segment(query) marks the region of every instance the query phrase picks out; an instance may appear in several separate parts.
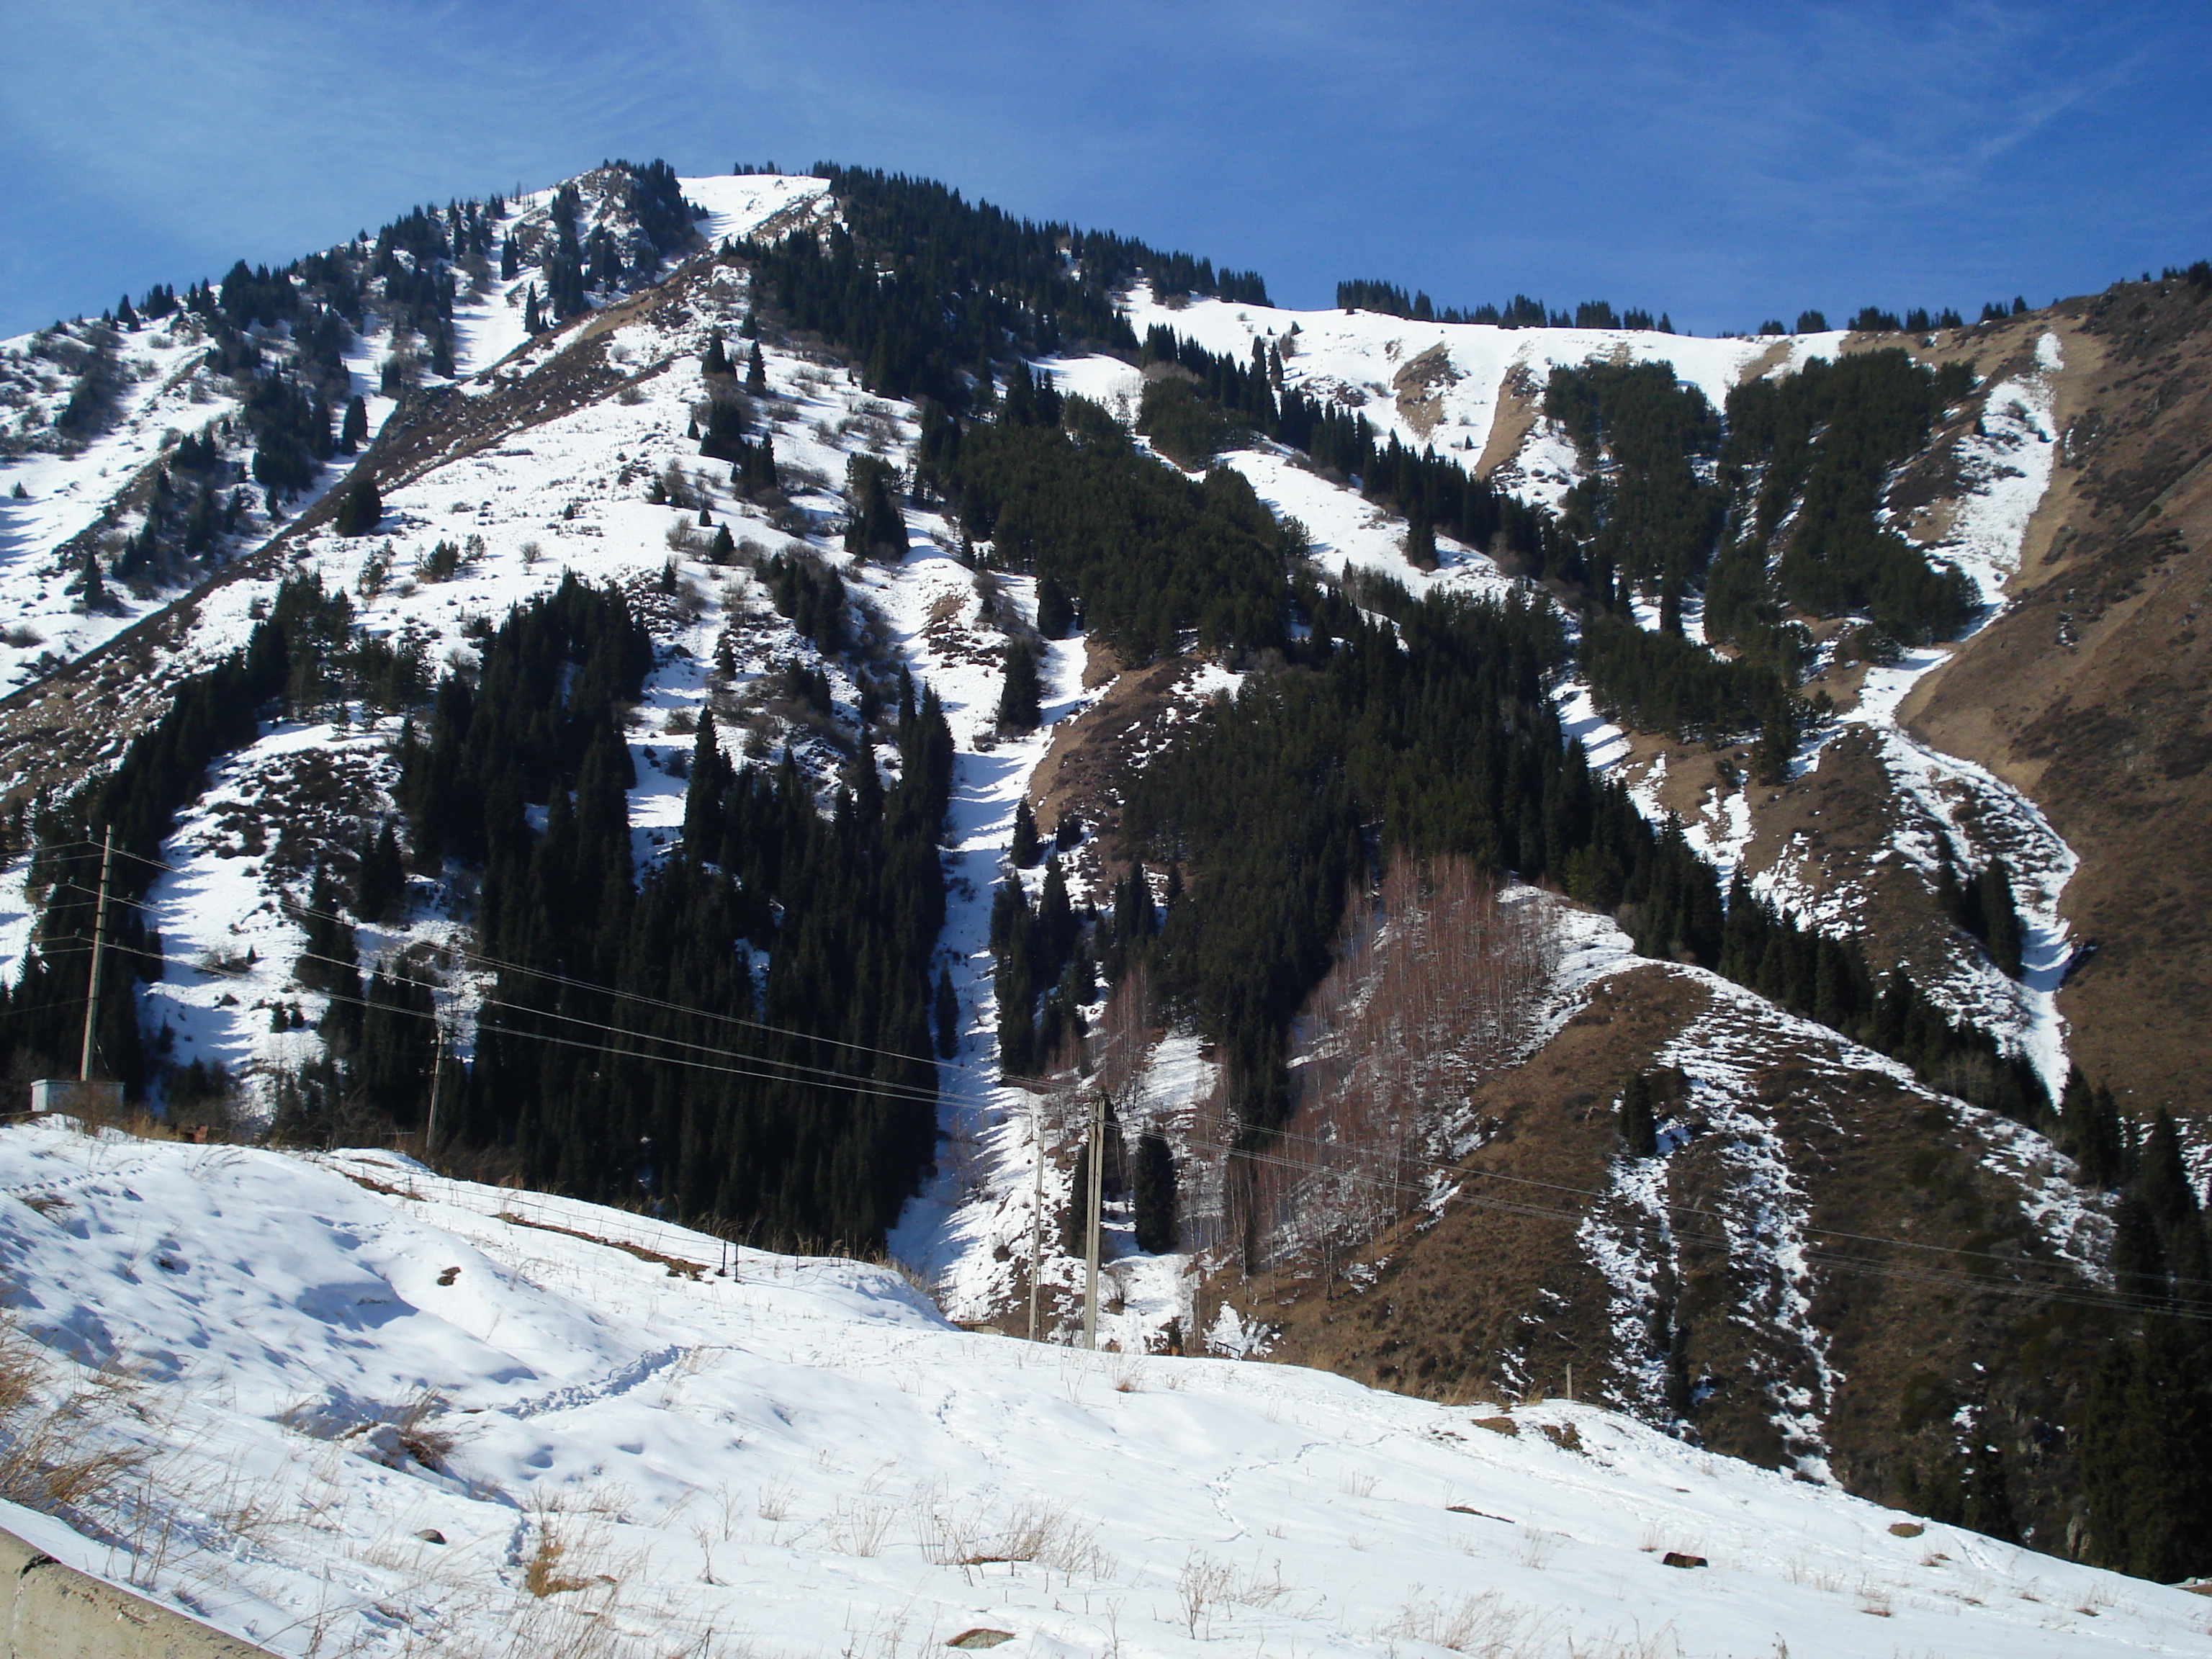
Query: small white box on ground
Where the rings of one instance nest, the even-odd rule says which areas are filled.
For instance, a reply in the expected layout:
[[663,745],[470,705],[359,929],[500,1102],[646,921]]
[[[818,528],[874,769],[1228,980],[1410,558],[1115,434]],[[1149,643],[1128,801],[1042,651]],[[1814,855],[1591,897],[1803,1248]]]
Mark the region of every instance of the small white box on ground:
[[34,1114],[58,1111],[71,1114],[101,1111],[119,1112],[123,1104],[123,1085],[118,1081],[82,1081],[75,1079],[40,1079],[31,1083],[31,1111]]

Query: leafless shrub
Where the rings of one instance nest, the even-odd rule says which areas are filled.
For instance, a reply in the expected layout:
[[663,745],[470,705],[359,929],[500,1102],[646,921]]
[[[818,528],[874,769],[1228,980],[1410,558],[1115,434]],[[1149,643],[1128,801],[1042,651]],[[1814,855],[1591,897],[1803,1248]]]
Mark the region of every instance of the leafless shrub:
[[111,1485],[145,1462],[146,1454],[137,1448],[95,1445],[103,1407],[110,1407],[121,1377],[108,1378],[109,1388],[83,1387],[60,1392],[57,1399],[50,1390],[49,1364],[41,1350],[9,1325],[0,1325],[0,1498],[42,1511],[61,1514]]
[[1201,1552],[1193,1551],[1188,1555],[1177,1579],[1178,1606],[1188,1636],[1196,1640],[1200,1623],[1209,1625],[1213,1610],[1229,1597],[1227,1593],[1234,1577],[1234,1569],[1229,1563],[1216,1561]]
[[401,1405],[392,1420],[400,1444],[415,1461],[428,1468],[439,1469],[458,1443],[457,1437],[449,1431],[433,1426],[431,1420],[445,1410],[447,1403],[443,1397],[426,1386]]
[[842,1501],[829,1520],[826,1529],[833,1547],[846,1554],[871,1559],[879,1554],[896,1513],[890,1504],[871,1498]]
[[1052,1544],[1068,1519],[1065,1510],[1057,1505],[1034,1500],[1018,1507],[1010,1518],[999,1552],[1008,1560],[1028,1561],[1037,1559]]
[[1495,1590],[1462,1595],[1455,1601],[1409,1602],[1387,1633],[1403,1639],[1426,1643],[1480,1659],[1501,1659],[1535,1650],[1541,1633],[1541,1620],[1533,1611],[1510,1604]]
[[35,629],[26,624],[17,623],[0,630],[0,642],[18,649],[27,649],[41,645],[44,641],[43,636]]
[[541,1598],[586,1588],[589,1579],[566,1576],[560,1571],[560,1561],[567,1547],[553,1530],[547,1528],[541,1530],[537,1544],[525,1568],[524,1585],[532,1595]]
[[1544,1528],[1530,1528],[1524,1530],[1520,1543],[1518,1556],[1522,1564],[1540,1571],[1547,1566],[1560,1541],[1559,1534]]
[[241,976],[250,972],[258,963],[258,956],[251,947],[243,951],[210,946],[194,964],[198,971],[210,976],[232,977]]
[[793,1484],[788,1479],[779,1477],[763,1484],[757,1498],[756,1513],[763,1519],[779,1523],[787,1518],[791,1512],[793,1493]]
[[987,1519],[980,1507],[963,1510],[945,1499],[933,1490],[917,1496],[915,1519],[917,1540],[925,1560],[936,1566],[966,1568],[975,1565],[988,1553]]

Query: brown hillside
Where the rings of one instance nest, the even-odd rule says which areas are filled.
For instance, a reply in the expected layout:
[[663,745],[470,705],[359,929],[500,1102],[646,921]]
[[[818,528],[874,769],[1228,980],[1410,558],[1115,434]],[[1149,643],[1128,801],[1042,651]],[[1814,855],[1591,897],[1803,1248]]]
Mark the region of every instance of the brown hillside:
[[2165,1103],[2201,1117],[2212,1114],[2212,1077],[2204,1066],[2212,996],[2212,641],[2203,613],[2212,596],[2212,288],[2177,282],[2125,284],[2052,313],[2067,354],[2057,413],[2062,439],[2057,473],[2032,530],[2009,611],[1921,686],[1902,711],[1915,734],[1948,751],[1978,762],[2032,795],[2082,860],[2063,904],[2077,939],[2098,947],[2060,995],[2080,1063],[2140,1113]]
[[[1703,978],[1652,963],[1615,972],[1550,1043],[1486,1088],[1476,1109],[1503,1126],[1470,1160],[1459,1200],[1392,1227],[1351,1263],[1220,1287],[1251,1316],[1279,1328],[1275,1358],[1331,1368],[1362,1381],[1447,1401],[1505,1400],[1561,1391],[1571,1363],[1578,1395],[1668,1421],[1713,1449],[1786,1468],[1824,1450],[1833,1475],[1863,1496],[1917,1509],[1948,1480],[1962,1407],[2000,1449],[2013,1508],[2029,1541],[2061,1552],[2078,1533],[2075,1474],[2058,1423],[2081,1395],[2077,1334],[2100,1313],[2044,1299],[2034,1288],[2080,1285],[2026,1213],[2036,1143],[1899,1079],[1862,1050]],[[1621,1321],[1585,1239],[1592,1224],[1641,1237],[1645,1255],[1663,1257],[1648,1218],[1608,1191],[1620,1155],[1614,1106],[1624,1083],[1683,1036],[1737,1077],[1732,1103],[1709,1087],[1662,1074],[1661,1104],[1683,1137],[1659,1175],[1680,1255],[1654,1273],[1650,1304]],[[1770,1220],[1773,1168],[1759,1149],[1776,1149],[1814,1230],[1804,1275],[1793,1277]]]

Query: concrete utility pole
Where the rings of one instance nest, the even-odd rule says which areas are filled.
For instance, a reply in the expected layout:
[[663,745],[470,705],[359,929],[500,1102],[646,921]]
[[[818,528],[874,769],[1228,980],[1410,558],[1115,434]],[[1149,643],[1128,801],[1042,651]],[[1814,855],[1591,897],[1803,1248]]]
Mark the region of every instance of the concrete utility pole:
[[1102,1085],[1092,1104],[1089,1127],[1086,1194],[1088,1208],[1086,1229],[1085,1302],[1084,1334],[1085,1349],[1096,1349],[1098,1306],[1097,1290],[1101,1251],[1101,1217],[1103,1183],[1103,1137],[1105,1109],[1110,1103]]
[[91,1082],[94,1060],[107,920],[113,843],[112,823],[106,829],[91,962],[88,1005],[81,1055],[80,1082]]

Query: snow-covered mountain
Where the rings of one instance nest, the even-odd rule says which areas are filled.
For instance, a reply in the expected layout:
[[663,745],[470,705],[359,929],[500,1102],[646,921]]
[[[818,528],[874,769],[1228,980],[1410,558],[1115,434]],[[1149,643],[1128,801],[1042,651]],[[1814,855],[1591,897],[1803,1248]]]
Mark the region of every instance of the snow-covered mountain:
[[[1299,1208],[1261,1250],[1237,1234],[1219,1051],[1186,1019],[1114,1003],[1107,985],[1082,1010],[1126,1128],[1156,1127],[1180,1170],[1183,1232],[1170,1250],[1139,1249],[1133,1206],[1107,1213],[1107,1330],[1129,1360],[1058,1359],[948,1329],[872,1270],[744,1254],[736,1285],[638,1267],[666,1305],[640,1313],[600,1247],[489,1212],[623,1239],[683,1264],[717,1247],[637,1218],[490,1193],[388,1157],[276,1155],[21,1133],[23,1191],[75,1159],[128,1170],[82,1203],[252,1209],[302,1283],[394,1283],[424,1313],[376,1320],[355,1382],[325,1363],[357,1315],[258,1303],[291,1334],[224,1354],[206,1457],[246,1459],[303,1506],[296,1541],[252,1547],[202,1504],[185,1527],[211,1564],[142,1569],[280,1650],[310,1650],[304,1630],[439,1642],[528,1616],[560,1624],[561,1596],[516,1599],[533,1560],[598,1552],[605,1627],[627,1636],[848,1597],[849,1617],[714,1624],[760,1650],[892,1651],[963,1620],[1016,1630],[1037,1652],[1206,1636],[1413,1650],[1974,1651],[1973,1643],[2178,1641],[2191,1606],[2134,1589],[2126,1619],[2076,1570],[1939,1531],[1908,1547],[1884,1516],[1774,1470],[1893,1498],[1923,1462],[2002,1441],[2026,1508],[2067,1514],[2076,1475],[2046,1404],[1976,1378],[2013,1305],[1986,1284],[1944,1276],[1957,1252],[2002,1251],[2028,1295],[2110,1296],[2112,1204],[2036,1132],[1964,1103],[1976,1079],[1917,1078],[1715,973],[1635,956],[1632,919],[1510,886],[1504,897],[1536,938],[1528,1007],[1483,1043],[1423,1036],[1418,1117],[1386,1165],[1335,1158],[1337,1129],[1293,1118],[1279,1147],[1285,1188],[1328,1173],[1331,1205]],[[901,672],[940,703],[956,750],[939,945],[953,1006],[934,1170],[887,1240],[951,1317],[1023,1329],[1031,1286],[1063,1339],[1077,1322],[1082,1263],[1064,1244],[1079,1131],[1074,1084],[1008,1083],[999,1065],[993,896],[1010,873],[1018,805],[1064,829],[1077,905],[1113,903],[1123,786],[1267,663],[1194,648],[1127,667],[1081,626],[1042,638],[1041,584],[969,534],[951,503],[900,500],[903,554],[847,547],[867,459],[911,484],[927,438],[927,410],[866,385],[871,365],[841,342],[780,320],[776,299],[736,246],[795,234],[825,246],[849,227],[823,179],[761,175],[680,180],[696,238],[661,257],[625,207],[629,174],[575,182],[582,244],[604,229],[620,254],[580,311],[531,331],[546,295],[558,192],[498,203],[482,234],[515,252],[452,263],[452,374],[419,362],[392,294],[368,288],[343,354],[372,440],[357,464],[342,456],[273,501],[246,484],[252,452],[241,381],[209,357],[211,329],[185,308],[1,343],[10,429],[0,499],[0,763],[13,805],[37,812],[112,767],[191,676],[241,649],[289,583],[343,596],[350,639],[465,680],[513,609],[574,578],[624,594],[652,637],[652,664],[621,736],[635,869],[680,852],[691,755],[702,725],[763,772],[787,753],[829,812],[856,762],[898,765],[881,708]],[[1968,574],[1982,619],[1956,642],[1846,662],[1824,630],[1810,692],[1832,716],[1756,783],[1742,744],[1696,744],[1609,721],[1571,666],[1550,689],[1600,775],[1653,823],[1831,937],[1905,963],[1936,1008],[1990,1033],[2057,1094],[2074,1053],[2059,990],[2082,942],[2064,909],[2091,848],[2069,844],[2020,766],[1916,735],[1911,714],[2013,606],[2057,473],[2070,398],[2101,349],[2085,310],[1906,342],[1928,362],[1962,362],[1980,376],[1928,449],[1899,474],[1941,475],[1887,521]],[[243,1130],[263,1126],[326,1047],[328,994],[302,982],[317,867],[343,871],[400,810],[403,746],[428,720],[420,697],[297,699],[223,753],[180,813],[134,915],[158,939],[159,971],[137,991],[155,1097],[219,1079]],[[1244,362],[1273,349],[1285,387],[1432,451],[1528,506],[1558,508],[1592,463],[1544,410],[1554,368],[1671,364],[1717,410],[1743,384],[1899,341],[1833,334],[1701,340],[1653,332],[1447,325],[1164,293],[1148,277],[1118,296],[1129,329]],[[1409,524],[1305,454],[1240,438],[1212,463],[1240,475],[1310,557],[1299,573],[1353,594],[1378,574],[1420,597],[1507,597],[1573,617],[1572,605],[1497,550],[1437,536],[1433,568],[1408,556]],[[475,873],[415,868],[391,910],[353,920],[362,963],[419,972],[430,985],[448,1054],[465,1062],[498,968],[475,934]],[[27,1318],[78,1359],[176,1358],[146,1386],[166,1401],[192,1368],[173,1297],[139,1305],[121,1260],[56,1274],[48,1304],[115,1314]],[[137,586],[115,574],[164,493],[185,488],[179,441],[209,433],[228,511],[204,557]],[[1299,1359],[1417,1394],[1534,1400],[1580,1365],[1578,1392],[1655,1431],[1585,1407],[1504,1415],[1525,1433],[1287,1370],[1135,1361],[1138,1350]],[[2009,975],[1936,908],[1945,869],[2003,858],[2024,930],[2022,973]],[[460,1554],[334,1520],[355,1555],[345,1594],[304,1604],[325,1547],[317,1506],[418,1498]],[[1360,1026],[1397,930],[1305,1017],[1297,1060],[1362,1087]],[[1161,368],[1129,351],[1066,343],[1029,366],[1129,426]],[[775,489],[701,459],[701,428],[756,348]],[[13,978],[49,895],[26,828],[0,875],[0,965]],[[1641,1071],[1674,1079],[1654,1158],[1618,1156],[1616,1108]],[[1634,1578],[1679,1494],[1719,1520],[1682,1521],[1713,1577]],[[830,572],[842,644],[799,624],[780,572]],[[1039,1530],[1021,1564],[924,1565],[949,1540]],[[418,1419],[477,1415],[441,1474],[395,1438]],[[1035,650],[1041,723],[1000,720],[1009,658]],[[450,1313],[417,1269],[459,1265],[495,1296]],[[109,399],[89,436],[59,421],[92,358]],[[320,1498],[291,1443],[361,1442],[322,1458],[349,1498]],[[1339,1572],[1342,1542],[1407,1564],[1403,1583]],[[357,478],[376,481],[380,516],[365,536],[333,510]],[[1219,1523],[1152,1519],[1112,1493],[1154,1491]],[[620,1564],[698,1554],[679,1591]],[[1062,1437],[1050,1454],[1000,1444],[1010,1416]],[[27,1263],[65,1208],[9,1224]],[[296,331],[249,330],[264,362],[297,359]],[[778,1414],[825,1387],[848,1393],[830,1417]],[[1768,1466],[1741,1468],[1658,1437],[1657,1426]],[[1825,1608],[1897,1620],[1817,1635]],[[1343,1537],[1311,1532],[1312,1512],[1358,1509]],[[207,1258],[205,1230],[159,1248]]]

